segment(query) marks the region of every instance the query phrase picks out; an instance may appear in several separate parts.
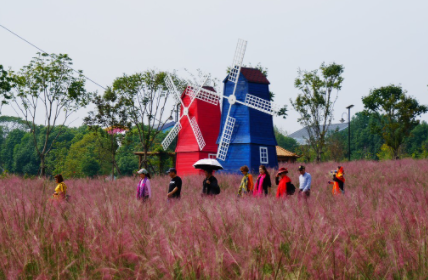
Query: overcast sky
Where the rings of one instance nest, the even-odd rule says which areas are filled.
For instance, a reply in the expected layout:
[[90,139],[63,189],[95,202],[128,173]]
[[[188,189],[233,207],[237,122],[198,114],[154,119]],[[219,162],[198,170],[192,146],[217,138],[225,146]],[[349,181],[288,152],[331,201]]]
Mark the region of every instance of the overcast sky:
[[[335,108],[335,122],[339,121],[347,105],[354,104],[353,113],[363,109],[361,97],[368,94],[370,89],[391,84],[400,84],[422,103],[428,104],[428,1],[399,0],[293,0],[200,1],[193,0],[171,1],[113,1],[109,0],[37,1],[3,1],[0,10],[0,23],[46,51],[50,53],[68,53],[73,60],[75,68],[82,69],[86,75],[104,86],[110,85],[115,78],[125,73],[130,74],[152,68],[163,70],[178,70],[183,73],[185,68],[195,73],[197,68],[222,80],[226,76],[225,69],[231,65],[238,37],[248,41],[244,64],[261,64],[269,69],[270,88],[276,95],[275,102],[281,105],[288,104],[290,111],[287,119],[275,118],[274,124],[290,133],[301,128],[297,121],[298,114],[293,111],[289,99],[296,97],[298,92],[293,86],[299,68],[309,70],[317,69],[322,62],[343,64],[345,68],[343,87]],[[29,62],[37,50],[0,28],[0,65],[17,70]],[[86,111],[82,111],[74,125],[80,125]],[[88,82],[88,89],[102,91],[102,89]],[[3,114],[14,114],[9,108],[4,108]],[[425,114],[421,119],[428,120]]]

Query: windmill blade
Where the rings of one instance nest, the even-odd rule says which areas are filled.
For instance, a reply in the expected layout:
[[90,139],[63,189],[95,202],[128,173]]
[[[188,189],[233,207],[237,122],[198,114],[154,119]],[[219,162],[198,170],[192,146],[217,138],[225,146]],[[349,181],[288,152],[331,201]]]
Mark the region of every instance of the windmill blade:
[[198,144],[198,145],[200,149],[202,151],[206,144],[203,137],[199,127],[196,121],[196,118],[194,117],[191,119],[187,114],[188,119]]
[[198,96],[199,93],[202,88],[203,90],[203,87],[208,79],[209,76],[206,76],[203,82],[200,87],[196,88],[197,87],[193,87],[195,91],[190,103],[189,103],[188,107],[190,107],[194,101],[196,96]]
[[207,89],[201,88],[200,88],[198,94],[194,87],[196,86],[188,86],[186,89],[185,94],[190,96],[192,99],[196,98],[214,105],[217,105],[221,97],[215,92]]
[[218,148],[217,155],[217,159],[219,159],[223,161],[225,161],[227,154],[232,135],[236,119],[232,117],[228,116],[230,115],[228,114],[220,141]]
[[249,94],[247,94],[245,99],[245,103],[239,101],[235,101],[241,104],[245,105],[249,107],[260,111],[268,114],[273,115],[276,113],[276,108],[275,104],[268,100]]
[[242,63],[245,53],[247,42],[247,41],[240,39],[239,38],[235,53],[232,66],[228,77],[228,80],[234,83],[239,79],[239,74]]
[[180,120],[178,120],[178,121],[170,131],[161,144],[162,144],[163,149],[166,150],[173,141],[178,134],[182,127],[180,123]]
[[169,91],[174,93],[175,99],[180,102],[183,107],[184,107],[184,105],[181,99],[181,97],[175,86],[175,85],[170,75],[168,73],[166,78],[165,76],[165,83]]

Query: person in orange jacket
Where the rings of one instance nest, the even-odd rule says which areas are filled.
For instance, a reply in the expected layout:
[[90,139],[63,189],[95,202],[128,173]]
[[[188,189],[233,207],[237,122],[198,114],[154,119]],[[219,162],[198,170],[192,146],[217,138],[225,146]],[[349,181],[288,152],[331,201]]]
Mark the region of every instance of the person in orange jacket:
[[338,166],[337,170],[333,172],[333,181],[329,181],[328,183],[333,185],[333,187],[332,191],[333,195],[343,194],[345,193],[344,186],[345,181],[344,174],[344,170],[342,166]]

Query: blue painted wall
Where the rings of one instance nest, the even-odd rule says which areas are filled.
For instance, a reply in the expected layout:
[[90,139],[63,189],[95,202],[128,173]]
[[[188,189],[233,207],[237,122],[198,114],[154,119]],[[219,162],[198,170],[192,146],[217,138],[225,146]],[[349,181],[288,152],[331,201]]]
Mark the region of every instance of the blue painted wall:
[[272,168],[278,168],[278,163],[275,146],[270,146],[255,144],[233,144],[229,146],[228,153],[225,161],[219,161],[222,165],[224,169],[218,172],[241,174],[239,168],[246,164],[253,173],[258,173],[258,169],[261,164],[260,155],[260,147],[268,147],[268,164],[262,163],[266,166]]
[[[220,161],[224,168],[224,172],[239,173],[239,168],[243,165],[247,165],[252,170],[258,171],[258,167],[260,164],[260,146],[268,147],[268,152],[269,162],[266,166],[277,168],[278,164],[276,152],[276,147],[277,143],[274,135],[273,124],[273,119],[271,115],[259,111],[240,104],[235,103],[232,107],[230,114],[236,121],[231,140],[227,156],[226,161]],[[236,98],[245,103],[245,97],[247,93],[254,95],[267,100],[270,100],[269,88],[268,84],[249,83],[243,75],[240,75],[238,82],[236,93]],[[220,133],[216,143],[219,143],[226,119],[229,108],[229,101],[223,98]],[[225,96],[232,95],[235,84],[226,79],[224,81],[224,87],[223,91]]]

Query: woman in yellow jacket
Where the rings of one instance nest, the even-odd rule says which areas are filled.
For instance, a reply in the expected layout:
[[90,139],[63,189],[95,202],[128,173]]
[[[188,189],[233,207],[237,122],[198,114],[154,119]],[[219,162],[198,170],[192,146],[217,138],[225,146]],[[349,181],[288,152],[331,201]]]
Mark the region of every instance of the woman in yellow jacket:
[[55,176],[55,178],[57,185],[54,192],[53,197],[55,199],[61,200],[66,199],[66,201],[68,197],[66,193],[67,189],[67,187],[64,182],[64,180],[61,174],[59,174]]

